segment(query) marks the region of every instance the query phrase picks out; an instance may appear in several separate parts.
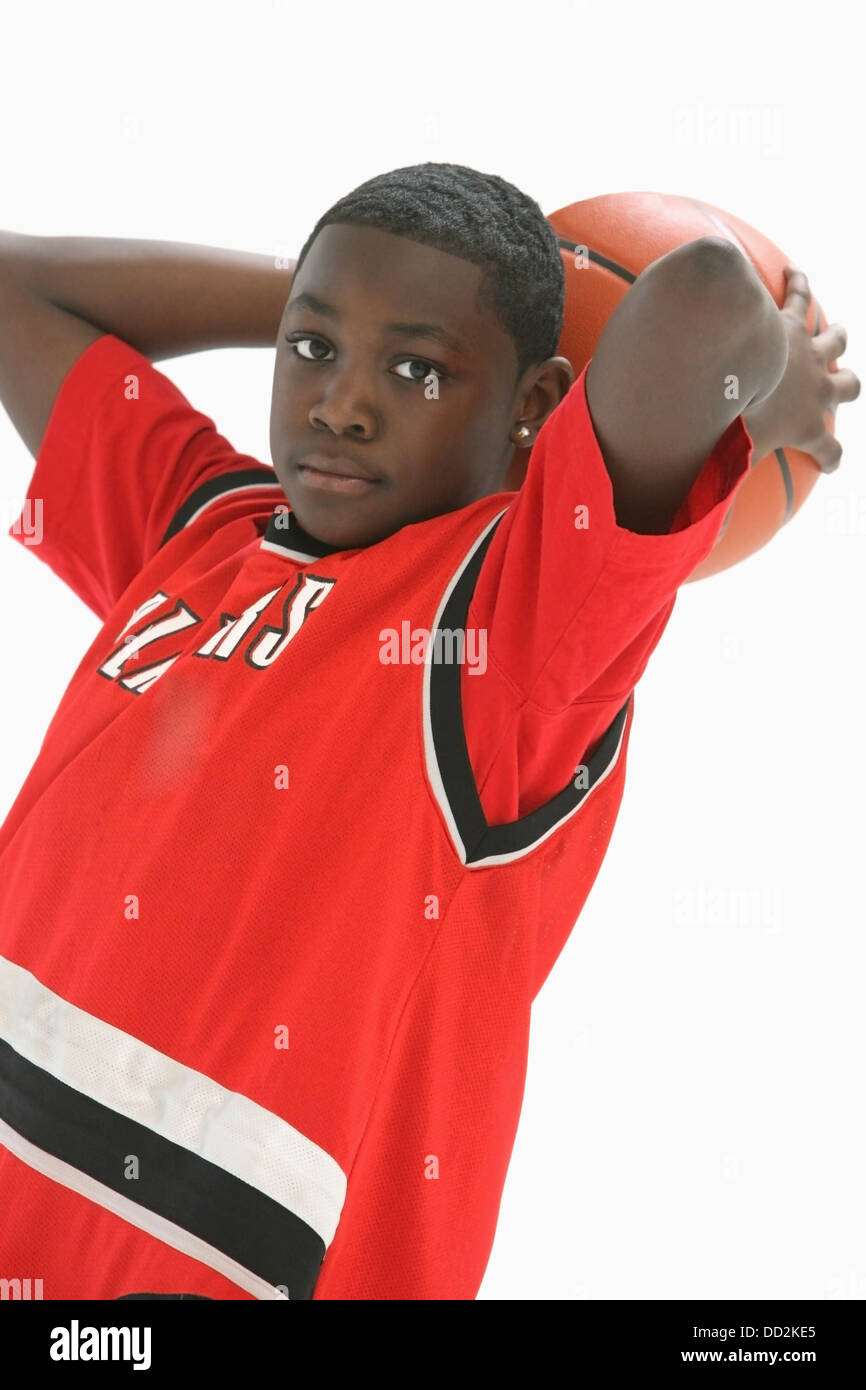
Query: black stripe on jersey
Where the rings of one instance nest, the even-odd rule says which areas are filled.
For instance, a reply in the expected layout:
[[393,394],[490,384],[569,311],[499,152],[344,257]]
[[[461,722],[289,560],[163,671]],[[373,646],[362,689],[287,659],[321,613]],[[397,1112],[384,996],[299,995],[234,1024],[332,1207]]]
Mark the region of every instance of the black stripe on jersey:
[[246,490],[257,485],[281,487],[273,468],[262,465],[243,469],[239,469],[212,477],[195,489],[176,513],[161,542],[161,546],[165,545],[174,535],[185,527],[197,513],[217,498],[238,491]]
[[[287,1287],[291,1301],[311,1299],[325,1253],[324,1241],[303,1220],[276,1201],[215,1164],[79,1092],[21,1056],[4,1040],[0,1040],[0,1117],[29,1142],[118,1193],[208,1243],[274,1287]],[[138,1157],[138,1178],[124,1178],[125,1159],[131,1155]]]
[[[531,813],[516,821],[493,826],[487,824],[473,775],[462,716],[460,662],[428,662],[430,689],[430,726],[435,758],[449,807],[462,845],[467,866],[502,857],[509,860],[524,856],[575,811],[613,767],[617,759],[632,698],[631,693],[601,739],[592,757],[586,762],[588,786],[574,787],[574,776],[559,793]],[[431,637],[430,647],[434,652],[444,647],[439,631],[465,629],[469,606],[483,561],[500,520],[499,516],[475,549],[447,600]]]

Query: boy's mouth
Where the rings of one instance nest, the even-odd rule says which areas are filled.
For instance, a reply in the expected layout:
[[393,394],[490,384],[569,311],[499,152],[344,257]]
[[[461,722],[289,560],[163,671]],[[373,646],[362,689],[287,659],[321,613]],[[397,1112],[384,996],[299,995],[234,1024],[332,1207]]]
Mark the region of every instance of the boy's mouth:
[[306,486],[321,490],[356,494],[365,492],[381,481],[361,465],[348,458],[318,454],[311,454],[298,462],[297,473]]
[[323,470],[305,463],[300,463],[297,470],[299,478],[308,487],[318,490],[355,494],[363,493],[375,487],[381,480],[365,477],[345,475]]

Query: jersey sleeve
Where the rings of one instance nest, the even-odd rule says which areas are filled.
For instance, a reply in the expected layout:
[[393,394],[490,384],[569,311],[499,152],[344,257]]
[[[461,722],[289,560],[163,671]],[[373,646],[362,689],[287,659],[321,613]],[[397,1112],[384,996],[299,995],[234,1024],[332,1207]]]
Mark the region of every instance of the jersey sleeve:
[[487,673],[460,673],[467,745],[488,823],[502,823],[527,813],[563,787],[582,755],[590,754],[638,682],[670,616],[678,588],[711,551],[738,490],[750,469],[752,442],[740,415],[720,437],[665,534],[640,534],[621,527],[616,520],[612,486],[590,416],[585,386],[588,363],[538,435],[524,482],[495,531],[481,568],[468,615],[472,627],[486,631]]
[[274,480],[273,470],[238,451],[218,433],[211,418],[195,409],[173,382],[146,357],[115,335],[107,334],[89,343],[67,372],[54,402],[21,513],[7,533],[37,555],[103,620],[131,582],[167,539],[180,510],[198,488],[219,476],[238,471],[250,482]]

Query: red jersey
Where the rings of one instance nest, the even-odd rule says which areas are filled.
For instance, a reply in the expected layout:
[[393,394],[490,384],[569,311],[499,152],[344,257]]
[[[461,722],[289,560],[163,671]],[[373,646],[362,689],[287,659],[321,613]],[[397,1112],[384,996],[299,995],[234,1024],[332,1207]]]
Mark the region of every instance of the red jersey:
[[751,442],[740,416],[723,435],[665,536],[636,535],[616,525],[611,486],[586,406],[585,369],[539,433],[523,487],[401,529],[372,546],[338,551],[303,532],[271,468],[235,450],[150,361],[111,334],[83,351],[58,392],[21,515],[9,533],[26,545],[35,504],[42,503],[42,535],[34,550],[94,611],[103,624],[69,684],[0,837],[0,1276],[42,1278],[45,1299],[195,1294],[216,1299],[474,1299],[487,1265],[523,1096],[531,1004],[576,921],[601,865],[621,800],[636,684],[670,615],[678,587],[711,549],[750,462]]

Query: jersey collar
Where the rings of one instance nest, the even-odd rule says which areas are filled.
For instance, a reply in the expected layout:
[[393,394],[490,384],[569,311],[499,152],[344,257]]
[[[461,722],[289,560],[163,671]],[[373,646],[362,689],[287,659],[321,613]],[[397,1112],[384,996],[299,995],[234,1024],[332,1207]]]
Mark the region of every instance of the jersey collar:
[[343,547],[329,545],[313,537],[300,525],[295,515],[284,503],[274,510],[269,520],[263,540],[270,546],[285,550],[287,557],[312,560],[340,552]]

